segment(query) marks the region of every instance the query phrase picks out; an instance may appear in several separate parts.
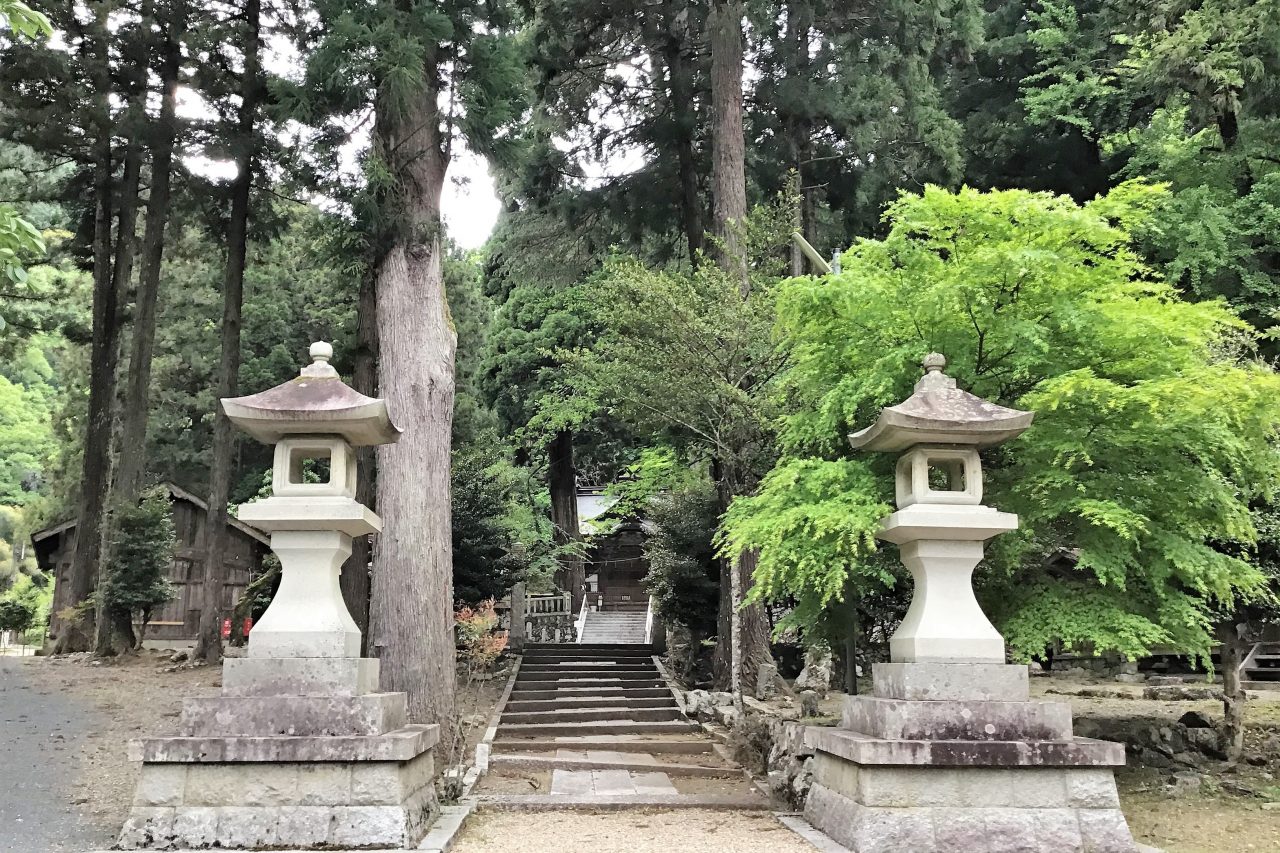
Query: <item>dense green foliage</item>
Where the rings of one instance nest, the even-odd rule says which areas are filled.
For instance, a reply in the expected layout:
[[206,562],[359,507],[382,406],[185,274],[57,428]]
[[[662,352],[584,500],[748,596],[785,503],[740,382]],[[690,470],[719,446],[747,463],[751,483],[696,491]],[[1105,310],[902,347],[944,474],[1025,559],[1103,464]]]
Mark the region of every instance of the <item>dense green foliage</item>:
[[645,555],[649,562],[649,572],[645,581],[646,588],[655,601],[655,614],[668,623],[684,626],[698,639],[714,635],[719,594],[719,565],[712,540],[720,512],[719,500],[713,484],[704,480],[694,482],[680,489],[655,496],[646,508],[646,517],[654,530],[645,543]]
[[132,619],[138,617],[145,627],[152,611],[173,597],[173,589],[167,579],[168,569],[173,560],[176,540],[168,490],[163,487],[154,487],[146,492],[136,506],[120,506],[115,509],[110,563],[100,594],[104,608],[126,614]]
[[1216,605],[1259,594],[1265,579],[1242,552],[1256,537],[1250,502],[1271,497],[1280,467],[1274,444],[1280,422],[1279,379],[1252,356],[1253,334],[1221,303],[1184,301],[1133,251],[1128,236],[1162,200],[1157,189],[1134,183],[1081,207],[1068,199],[1018,191],[949,193],[937,188],[899,200],[886,213],[890,231],[884,240],[860,240],[844,255],[842,272],[823,280],[792,280],[779,292],[779,324],[793,362],[782,381],[795,408],[783,421],[781,440],[788,456],[766,479],[758,496],[738,501],[730,511],[727,538],[731,548],[762,548],[756,595],[790,592],[807,601],[810,614],[842,595],[846,578],[876,565],[865,561],[877,520],[888,508],[892,458],[854,458],[843,447],[845,433],[874,420],[879,408],[907,397],[925,351],[943,352],[960,386],[995,402],[1036,412],[1036,424],[1017,441],[987,455],[987,501],[1022,517],[1022,530],[995,541],[981,593],[1014,649],[1026,656],[1056,642],[1138,655],[1161,643],[1205,654],[1211,641],[1210,613]]

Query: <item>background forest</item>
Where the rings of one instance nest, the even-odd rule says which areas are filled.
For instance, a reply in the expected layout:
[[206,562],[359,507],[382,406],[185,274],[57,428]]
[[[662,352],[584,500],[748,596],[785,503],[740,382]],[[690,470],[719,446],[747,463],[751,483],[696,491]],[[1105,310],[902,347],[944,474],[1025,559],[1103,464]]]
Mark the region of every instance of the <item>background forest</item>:
[[[491,0],[485,3],[321,0],[34,2],[0,3],[0,241],[0,581],[15,597],[47,584],[29,557],[29,532],[77,514],[100,518],[160,480],[208,497],[214,514],[258,494],[270,462],[266,447],[237,439],[214,414],[216,397],[261,390],[294,376],[311,340],[334,341],[336,367],[361,391],[387,387],[389,370],[455,376],[454,396],[420,412],[451,445],[451,586],[459,603],[501,594],[520,577],[541,588],[582,571],[574,483],[607,485],[660,522],[650,583],[664,613],[700,638],[728,638],[733,599],[748,596],[740,624],[744,667],[759,666],[778,620],[839,649],[896,616],[908,598],[896,559],[871,549],[870,531],[887,506],[888,460],[855,460],[842,437],[909,393],[925,352],[942,350],[962,388],[1038,413],[1037,427],[991,460],[990,502],[1023,515],[1023,531],[1000,542],[979,592],[1020,657],[1060,645],[1140,655],[1161,644],[1204,654],[1222,617],[1265,603],[1271,586],[1280,389],[1272,369],[1280,314],[1280,5],[1249,0],[894,0],[874,3],[815,0]],[[486,158],[502,211],[484,245],[466,250],[439,233],[440,186],[464,149]],[[379,455],[378,509],[390,523],[414,524],[440,508],[396,490],[393,478],[422,476],[421,457]],[[397,318],[422,309],[421,327],[456,332],[456,355],[428,358]],[[823,277],[789,238],[795,230],[839,268]],[[345,589],[380,633],[391,629],[366,589]],[[438,243],[420,282],[409,245]],[[440,282],[448,304],[435,309],[422,282]],[[716,675],[727,677],[729,642],[718,643]],[[397,269],[413,287],[391,287]]]

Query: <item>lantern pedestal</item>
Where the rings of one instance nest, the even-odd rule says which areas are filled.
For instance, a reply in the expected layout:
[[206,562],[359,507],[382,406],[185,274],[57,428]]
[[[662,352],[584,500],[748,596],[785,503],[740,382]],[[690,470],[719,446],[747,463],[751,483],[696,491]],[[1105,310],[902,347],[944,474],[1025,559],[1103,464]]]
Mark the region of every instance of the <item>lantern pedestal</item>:
[[855,853],[906,851],[954,853],[1002,849],[1131,853],[1136,849],[1120,810],[1112,768],[1124,764],[1124,745],[1074,737],[1069,703],[1029,700],[1026,666],[973,663],[889,663],[873,666],[874,697],[848,697],[839,728],[809,728],[805,739],[815,749],[814,780],[804,813],[811,823]]

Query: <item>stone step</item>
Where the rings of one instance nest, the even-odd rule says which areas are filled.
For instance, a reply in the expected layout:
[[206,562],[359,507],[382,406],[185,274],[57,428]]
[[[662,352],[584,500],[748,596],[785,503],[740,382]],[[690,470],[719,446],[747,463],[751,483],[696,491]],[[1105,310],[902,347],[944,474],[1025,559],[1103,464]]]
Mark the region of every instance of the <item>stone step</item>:
[[525,662],[552,660],[598,659],[615,660],[649,659],[653,655],[649,649],[630,649],[618,647],[613,649],[605,649],[590,647],[567,646],[554,649],[544,649],[526,650],[522,656]]
[[542,700],[517,699],[508,701],[505,710],[519,712],[548,711],[568,709],[611,708],[677,708],[674,698],[669,693],[665,696],[631,698],[619,696],[608,696],[572,695]]
[[636,676],[618,677],[595,676],[591,677],[575,677],[570,678],[552,679],[517,680],[516,687],[525,690],[545,690],[557,688],[607,688],[611,687],[626,688],[665,688],[663,681],[657,677],[640,677]]
[[[715,767],[700,765],[676,763],[658,763],[628,760],[624,757],[584,759],[514,754],[495,754],[490,755],[490,766],[520,769],[563,769],[572,770],[617,769],[640,772],[656,769],[671,776],[717,778],[741,778],[742,769],[726,766]],[[622,756],[621,751],[614,751],[617,755]]]
[[525,643],[525,652],[537,652],[546,651],[569,652],[577,653],[589,649],[602,649],[602,651],[642,651],[648,654],[653,654],[653,643],[647,643]]
[[613,678],[657,678],[657,669],[620,668],[566,669],[558,671],[547,670],[526,672],[522,667],[517,677],[517,683],[529,681],[547,681],[552,682],[561,680]]
[[500,730],[498,739],[493,742],[493,750],[501,752],[544,752],[562,749],[587,750],[606,750],[620,752],[635,752],[653,754],[710,754],[715,751],[711,741],[676,738],[652,739],[647,738],[621,739],[613,736],[591,737],[558,737],[551,739],[503,737]]
[[606,720],[602,721],[563,723],[526,723],[512,724],[500,721],[497,734],[511,736],[584,736],[622,734],[636,734],[685,733],[702,730],[697,724],[682,720],[660,721]]
[[522,662],[520,673],[550,672],[587,671],[616,672],[621,671],[657,672],[656,665],[647,658],[627,661],[591,660],[573,660],[538,662]]
[[503,711],[500,724],[541,723],[564,723],[577,722],[590,723],[598,721],[628,720],[635,721],[667,721],[683,719],[679,708],[641,708],[614,707],[604,708],[563,709],[539,711]]
[[1259,654],[1254,657],[1254,664],[1260,668],[1280,668],[1280,654]]
[[586,811],[621,811],[665,809],[748,810],[768,810],[772,805],[762,796],[736,795],[642,795],[620,796],[584,795],[547,795],[482,795],[475,798],[478,810],[531,811],[581,810]]
[[658,699],[671,698],[671,691],[665,687],[652,687],[630,688],[608,686],[554,689],[554,685],[546,689],[525,689],[513,690],[508,703],[526,701],[548,701],[569,700],[580,698],[625,700],[634,699]]
[[1268,668],[1250,668],[1245,671],[1248,677],[1251,681],[1273,682],[1280,682],[1280,669]]
[[1247,690],[1264,691],[1275,691],[1280,690],[1280,680],[1267,681],[1249,679],[1251,680],[1242,680],[1242,688]]

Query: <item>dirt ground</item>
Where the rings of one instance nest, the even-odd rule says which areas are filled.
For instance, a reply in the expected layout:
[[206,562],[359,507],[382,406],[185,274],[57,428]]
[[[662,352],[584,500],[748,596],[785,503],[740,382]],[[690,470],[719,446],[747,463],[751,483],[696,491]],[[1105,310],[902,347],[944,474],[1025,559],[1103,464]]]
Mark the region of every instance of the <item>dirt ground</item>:
[[593,853],[734,853],[813,853],[814,848],[784,827],[769,813],[683,810],[645,813],[589,813],[567,812],[519,813],[481,813],[468,821],[452,853],[489,853],[510,848],[512,839],[519,838],[519,849],[525,853],[558,853],[589,850]]

